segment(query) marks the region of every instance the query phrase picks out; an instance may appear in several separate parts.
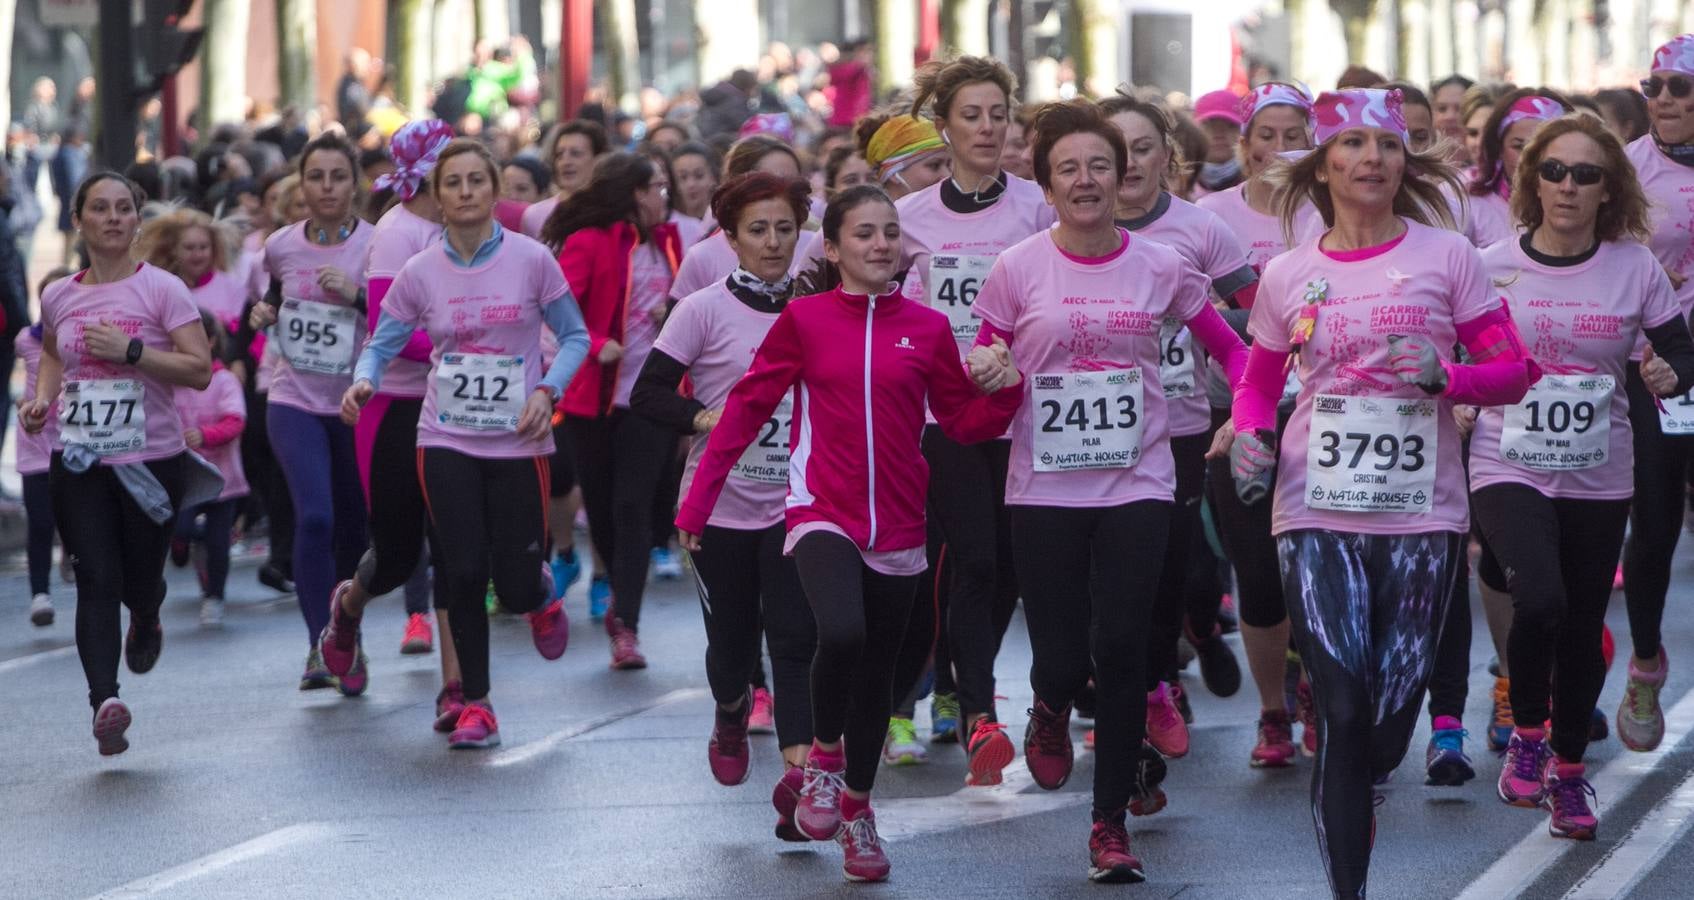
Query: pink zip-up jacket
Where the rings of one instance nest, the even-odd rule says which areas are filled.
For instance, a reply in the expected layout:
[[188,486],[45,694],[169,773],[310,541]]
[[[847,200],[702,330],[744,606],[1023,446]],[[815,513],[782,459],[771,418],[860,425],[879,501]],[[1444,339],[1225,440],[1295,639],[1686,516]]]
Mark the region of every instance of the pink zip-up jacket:
[[790,530],[805,522],[825,521],[838,527],[864,551],[896,551],[924,545],[928,468],[919,448],[927,403],[947,436],[964,444],[1002,436],[1023,398],[1022,384],[984,395],[966,375],[946,315],[892,293],[872,297],[839,290],[792,299],[772,326],[747,373],[731,391],[675,522],[682,531],[702,533],[731,467],[760,432],[785,395],[794,390],[790,471],[785,520]]

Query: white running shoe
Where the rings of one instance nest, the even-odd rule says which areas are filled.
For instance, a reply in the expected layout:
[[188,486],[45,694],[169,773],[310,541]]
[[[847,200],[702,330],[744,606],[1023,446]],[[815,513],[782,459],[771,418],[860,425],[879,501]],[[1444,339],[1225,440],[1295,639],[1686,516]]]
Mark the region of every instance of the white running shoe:
[[200,610],[200,627],[205,628],[221,628],[223,624],[224,608],[224,600],[212,598],[202,598]]
[[683,569],[679,556],[669,547],[655,548],[651,551],[651,558],[653,573],[655,577],[661,580],[680,580],[683,575]]
[[44,627],[53,624],[55,617],[55,611],[49,595],[44,593],[34,595],[31,602],[29,614],[31,622],[38,627]]

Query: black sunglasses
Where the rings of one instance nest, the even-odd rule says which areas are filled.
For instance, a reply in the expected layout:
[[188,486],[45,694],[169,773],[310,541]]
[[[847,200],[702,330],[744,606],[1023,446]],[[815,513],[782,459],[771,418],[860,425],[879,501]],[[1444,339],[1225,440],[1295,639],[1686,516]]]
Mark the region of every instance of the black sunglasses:
[[1604,169],[1597,165],[1586,163],[1568,165],[1560,161],[1550,159],[1542,161],[1538,168],[1539,175],[1542,180],[1554,184],[1559,184],[1565,181],[1567,175],[1573,177],[1576,184],[1580,186],[1589,186],[1600,183],[1604,176]]
[[1666,79],[1656,76],[1642,80],[1640,84],[1642,92],[1648,99],[1655,99],[1660,95],[1661,91],[1668,87],[1670,93],[1673,98],[1680,99],[1687,98],[1694,89],[1694,81],[1682,76],[1678,75]]

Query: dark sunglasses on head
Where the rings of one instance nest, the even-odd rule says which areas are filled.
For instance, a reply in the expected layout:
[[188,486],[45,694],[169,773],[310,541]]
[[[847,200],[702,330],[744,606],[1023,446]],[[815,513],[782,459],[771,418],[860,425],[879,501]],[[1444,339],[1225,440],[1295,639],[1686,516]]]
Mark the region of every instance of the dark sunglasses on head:
[[1679,99],[1687,98],[1694,89],[1694,80],[1678,75],[1667,79],[1656,76],[1640,81],[1642,93],[1649,99],[1656,99],[1664,89],[1668,88],[1672,97]]
[[1580,186],[1589,186],[1600,183],[1604,176],[1604,170],[1599,166],[1587,163],[1569,165],[1557,160],[1544,160],[1538,167],[1539,176],[1544,181],[1554,184],[1562,184],[1568,175],[1574,178],[1575,183]]

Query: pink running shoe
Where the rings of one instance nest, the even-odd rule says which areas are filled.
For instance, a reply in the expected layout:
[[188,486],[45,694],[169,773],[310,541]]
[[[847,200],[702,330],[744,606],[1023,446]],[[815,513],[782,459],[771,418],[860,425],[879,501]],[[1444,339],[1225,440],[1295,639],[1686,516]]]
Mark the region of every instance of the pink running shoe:
[[1023,742],[1026,764],[1038,785],[1047,790],[1057,790],[1068,781],[1074,762],[1074,754],[1068,728],[1071,709],[1068,705],[1059,711],[1050,710],[1041,699],[1037,699],[1028,711],[1029,718]]
[[439,693],[436,702],[436,716],[433,727],[436,732],[447,733],[454,731],[466,705],[462,690],[462,684],[458,681],[452,681],[445,684]]
[[608,627],[611,632],[611,657],[610,668],[617,670],[629,670],[646,669],[647,661],[640,650],[637,633],[625,626],[622,621],[614,616],[607,616]]
[[1302,726],[1302,738],[1300,748],[1302,754],[1307,757],[1316,757],[1319,745],[1318,721],[1313,694],[1309,681],[1302,677],[1299,682],[1296,691],[1296,703],[1298,719]]
[[1121,810],[1111,815],[1103,814],[1096,810],[1093,814],[1093,822],[1089,844],[1090,861],[1089,880],[1100,883],[1139,883],[1145,879],[1142,863],[1130,850],[1124,814]]
[[890,863],[880,843],[875,826],[874,813],[867,807],[859,815],[843,821],[836,835],[836,839],[844,851],[843,873],[849,882],[882,882],[889,877]]
[[750,757],[748,742],[748,723],[752,709],[752,698],[746,698],[738,711],[727,712],[720,706],[716,707],[715,726],[708,744],[708,759],[713,776],[722,786],[734,786],[744,783],[748,776]]
[[1015,748],[1005,733],[1005,725],[985,716],[978,719],[966,744],[968,772],[966,786],[987,786],[1001,784],[1003,780],[1003,771],[1015,758]]
[[1251,753],[1250,764],[1252,768],[1282,768],[1292,766],[1296,752],[1292,735],[1292,724],[1287,712],[1281,709],[1263,710],[1257,725],[1257,742]]
[[1584,764],[1567,762],[1555,757],[1547,759],[1543,787],[1546,796],[1543,804],[1551,813],[1549,830],[1552,836],[1592,842],[1596,838],[1598,821],[1588,802],[1596,793],[1585,777]]
[[110,697],[103,701],[93,717],[93,735],[97,741],[100,755],[105,756],[117,755],[127,751],[129,744],[124,734],[132,721],[130,712],[125,704],[117,697]]
[[403,635],[400,651],[402,655],[427,654],[433,651],[433,636],[432,619],[428,614],[414,613],[409,616]]
[[770,691],[762,687],[753,689],[752,696],[752,709],[748,724],[748,732],[752,734],[775,734],[774,717],[774,702]]
[[807,762],[795,812],[795,826],[810,839],[819,841],[832,839],[841,827],[840,799],[845,789],[844,774],[845,761],[841,755],[829,756],[821,755],[814,750]]
[[330,599],[330,621],[320,635],[319,648],[324,666],[336,678],[346,677],[355,664],[361,641],[360,628],[361,620],[347,614],[342,604],[343,597],[351,590],[351,580],[339,583],[334,590]]
[[1148,740],[1158,752],[1167,758],[1180,758],[1187,754],[1190,744],[1188,728],[1174,702],[1168,683],[1160,682],[1156,688],[1147,694],[1146,731]]
[[496,717],[488,701],[480,700],[466,704],[449,739],[449,747],[453,749],[473,749],[494,747],[501,743]]
[[1545,800],[1544,770],[1551,755],[1545,741],[1544,729],[1518,727],[1512,733],[1506,750],[1497,784],[1497,792],[1502,801],[1509,805],[1526,808],[1536,808]]
[[795,814],[804,780],[805,771],[803,767],[788,767],[773,789],[772,804],[779,816],[775,829],[776,838],[789,842],[807,842],[811,839],[795,825]]
[[548,660],[556,660],[562,656],[568,644],[569,636],[569,624],[562,600],[553,600],[539,610],[526,614],[532,633],[533,643],[542,657]]

